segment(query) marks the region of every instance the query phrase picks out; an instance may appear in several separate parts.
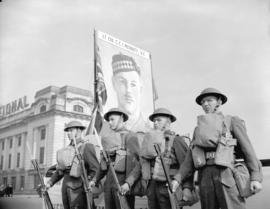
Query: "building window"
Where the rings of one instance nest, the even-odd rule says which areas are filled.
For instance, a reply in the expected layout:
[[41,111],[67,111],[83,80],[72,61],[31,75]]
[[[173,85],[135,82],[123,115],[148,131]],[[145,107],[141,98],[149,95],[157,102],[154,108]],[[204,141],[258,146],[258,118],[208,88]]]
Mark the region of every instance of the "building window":
[[13,139],[11,137],[9,141],[11,143],[9,144],[10,146],[8,147],[12,148],[13,143]]
[[5,139],[3,139],[2,144],[2,150],[4,150],[5,144]]
[[20,134],[17,138],[18,140],[18,147],[22,146],[21,145],[21,138],[22,138]]
[[0,164],[0,170],[3,170],[4,156],[2,154]]
[[40,154],[39,159],[39,163],[42,164],[44,163],[44,153],[45,155],[44,151],[45,153],[45,148],[44,147],[40,147]]
[[11,177],[11,183],[14,191],[15,189],[16,191],[16,176],[12,176],[14,177]]
[[20,190],[24,190],[25,184],[25,176],[20,176]]
[[40,131],[40,140],[44,140],[46,137],[46,128],[41,128]]
[[83,107],[79,105],[74,105],[73,107],[73,111],[83,113],[84,111]]
[[21,167],[20,166],[20,153],[17,153],[17,168]]
[[8,169],[12,168],[11,167],[12,156],[13,155],[9,154],[8,165]]
[[42,105],[40,108],[40,113],[42,113],[46,111],[46,105]]
[[8,178],[7,177],[3,177],[3,183],[6,187],[7,186],[8,180]]

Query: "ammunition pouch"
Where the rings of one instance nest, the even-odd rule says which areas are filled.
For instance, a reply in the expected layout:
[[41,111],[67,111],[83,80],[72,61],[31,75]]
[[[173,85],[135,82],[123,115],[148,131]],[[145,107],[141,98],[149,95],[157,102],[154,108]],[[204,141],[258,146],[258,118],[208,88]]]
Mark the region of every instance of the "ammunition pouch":
[[[160,181],[164,181],[165,183],[166,179],[166,178],[164,170],[162,166],[162,165],[161,161],[159,157],[157,157],[155,161],[155,165],[154,165],[152,178],[155,180]],[[171,159],[167,157],[163,157],[165,166],[170,166],[171,164]]]
[[222,136],[218,143],[217,150],[216,149],[215,159],[214,161],[216,165],[219,165],[227,167],[231,167],[234,163],[235,160],[234,155],[234,147],[235,147],[237,143],[236,139],[229,137],[224,137]]
[[126,165],[127,151],[122,149],[120,149],[116,151],[116,155],[114,164],[114,168],[116,172],[121,173],[126,171]]
[[154,130],[147,133],[146,133],[142,142],[141,148],[141,152],[140,154],[143,158],[148,159],[155,159],[155,158],[157,155],[153,145],[156,144],[163,144],[162,142],[165,140],[163,132],[158,130]]
[[239,193],[241,197],[246,198],[251,197],[249,196],[253,195],[253,194],[250,189],[250,175],[248,170],[245,164],[246,163],[241,162],[237,162],[232,169],[233,174]]
[[[225,117],[221,115],[211,115],[207,116],[199,116],[198,121],[201,127],[201,130],[199,126],[196,132],[195,130],[195,140],[193,144],[192,153],[193,161],[196,169],[200,168],[207,164],[207,160],[209,160],[210,164],[221,165],[219,166],[229,167],[229,168],[233,166],[235,158],[234,155],[234,148],[237,144],[237,140],[232,137],[230,130],[231,117],[227,116]],[[204,138],[207,136],[207,132],[210,132],[209,137],[212,135],[212,138],[215,138],[213,145],[217,145],[215,147],[211,146],[199,146],[198,145],[199,140]],[[216,148],[215,152],[206,152],[204,151],[210,148]],[[219,137],[214,137],[217,133],[221,133]],[[203,131],[202,127],[208,128]],[[218,121],[218,124],[215,124],[214,121]],[[220,129],[220,122],[221,122],[222,126]],[[222,121],[220,120],[222,116]],[[212,122],[212,127],[210,126]],[[203,145],[207,145],[206,143]]]
[[[168,166],[168,169],[166,169],[170,172],[169,175],[173,172],[174,169],[170,169],[170,166],[176,161],[175,156],[172,152],[172,147],[175,137],[175,135],[172,135],[165,137],[165,143],[164,152],[160,154],[163,156],[164,166]],[[152,178],[155,180],[160,181],[166,181],[166,178],[163,166],[159,155],[155,159],[155,163],[154,165]]]
[[75,158],[74,156],[74,159],[70,170],[69,175],[76,178],[80,177],[82,174],[82,169],[79,161],[76,156]]
[[72,165],[73,160],[75,155],[75,151],[73,147],[72,146],[68,146],[68,147],[61,149],[57,151],[57,157],[56,155],[57,161],[57,168],[61,170],[64,170]]
[[201,147],[214,148],[216,147],[218,142],[220,138],[220,134],[222,131],[224,116],[219,114],[207,114],[205,115],[201,115],[197,117],[197,125],[195,133],[195,138],[194,145],[197,145]]
[[[83,173],[82,168],[80,164],[80,162],[77,156],[74,155],[74,159],[73,159],[69,175],[72,177],[78,178],[81,177]],[[84,142],[83,144],[79,144],[78,147],[78,151],[82,154],[84,153],[85,145],[86,145]]]
[[193,145],[192,151],[191,149],[194,166],[197,170],[198,169],[206,165],[206,159],[205,152],[203,148],[195,145],[194,147]]

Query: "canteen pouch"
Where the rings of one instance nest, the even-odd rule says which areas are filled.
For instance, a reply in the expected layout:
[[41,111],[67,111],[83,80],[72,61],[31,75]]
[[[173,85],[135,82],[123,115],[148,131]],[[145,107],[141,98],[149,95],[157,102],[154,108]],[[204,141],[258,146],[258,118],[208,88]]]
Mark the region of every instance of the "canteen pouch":
[[118,172],[125,172],[126,168],[126,157],[127,153],[126,150],[120,149],[116,151],[116,156],[114,166],[115,171]]
[[234,157],[234,148],[237,144],[237,141],[234,137],[233,139],[230,131],[231,121],[231,117],[229,116],[227,116],[223,118],[223,123],[222,134],[220,139],[218,142],[215,158],[215,164],[227,167],[232,167],[234,163],[235,158]]
[[74,157],[70,171],[70,174],[69,175],[76,178],[80,177],[82,174],[82,170],[78,159],[76,158],[78,157]]
[[[155,165],[154,165],[152,178],[155,180],[162,181],[166,181],[166,177],[163,169],[161,161],[159,157],[156,157],[155,161]],[[163,157],[165,166],[167,166],[171,165],[171,159],[167,157]]]
[[251,197],[249,196],[253,195],[251,190],[250,187],[250,175],[248,170],[245,164],[241,162],[235,164],[232,170],[233,174],[239,193],[241,197],[246,198]]
[[223,137],[223,135],[219,141],[216,151],[215,159],[214,161],[216,165],[219,165],[227,167],[231,167],[234,163],[234,147],[235,147],[237,142],[236,139],[229,137]]
[[194,165],[196,169],[198,169],[204,166],[205,166],[206,162],[205,152],[203,148],[195,145],[194,147],[193,145],[192,152],[192,156]]

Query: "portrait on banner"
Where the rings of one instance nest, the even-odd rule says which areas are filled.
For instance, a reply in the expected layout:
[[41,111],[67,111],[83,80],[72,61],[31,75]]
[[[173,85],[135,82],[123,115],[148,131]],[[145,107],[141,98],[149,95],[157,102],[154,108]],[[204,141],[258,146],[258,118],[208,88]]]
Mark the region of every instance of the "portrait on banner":
[[98,56],[97,64],[102,71],[103,79],[106,89],[106,102],[104,105],[104,112],[113,107],[118,107],[125,111],[128,115],[129,119],[126,123],[126,128],[136,132],[147,132],[151,127],[150,121],[148,120],[148,116],[153,112],[154,106],[153,84],[151,64],[151,57],[149,52],[145,51],[102,32],[96,31],[95,39],[96,43],[96,56]]

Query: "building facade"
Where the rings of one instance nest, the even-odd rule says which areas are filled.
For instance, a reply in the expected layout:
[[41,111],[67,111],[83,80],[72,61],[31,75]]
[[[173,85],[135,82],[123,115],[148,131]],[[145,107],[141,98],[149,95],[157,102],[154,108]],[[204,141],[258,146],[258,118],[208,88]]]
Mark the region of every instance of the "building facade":
[[[63,130],[66,124],[73,120],[77,120],[88,126],[93,105],[93,98],[90,93],[90,91],[74,87],[68,86],[60,87],[50,86],[36,92],[34,102],[20,112],[11,111],[14,102],[14,110],[16,110],[14,101],[10,106],[4,107],[6,112],[0,119],[0,185],[12,184],[14,193],[33,193],[39,182],[38,176],[31,163],[31,159],[37,159],[43,175],[47,169],[56,163],[56,151],[69,143],[67,136]],[[8,114],[10,111],[13,114]]]

